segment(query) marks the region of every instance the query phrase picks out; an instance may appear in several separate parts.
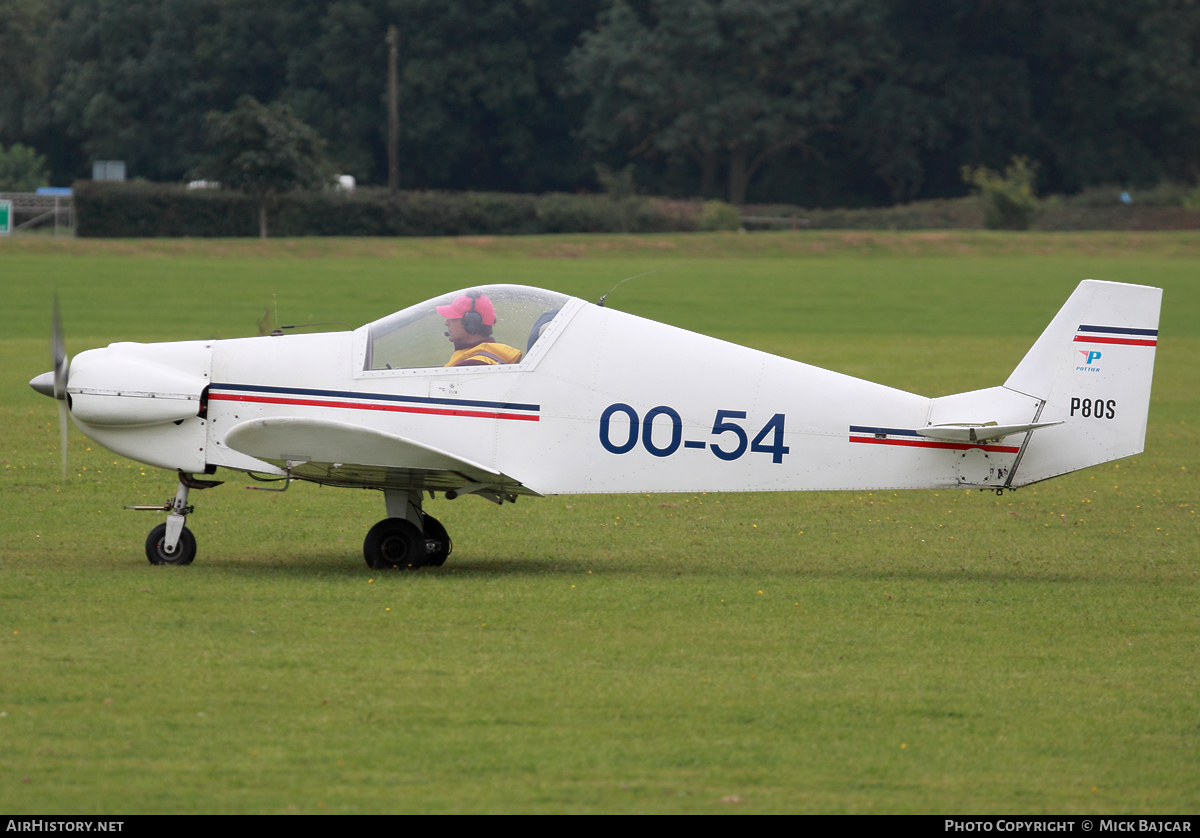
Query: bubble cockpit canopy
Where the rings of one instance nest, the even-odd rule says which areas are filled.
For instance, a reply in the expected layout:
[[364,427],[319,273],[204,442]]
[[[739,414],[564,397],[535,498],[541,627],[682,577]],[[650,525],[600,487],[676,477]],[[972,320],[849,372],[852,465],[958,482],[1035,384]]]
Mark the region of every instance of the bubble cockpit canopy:
[[488,297],[497,315],[489,341],[506,345],[520,351],[522,360],[527,356],[546,325],[550,323],[570,298],[565,295],[529,287],[510,285],[491,285],[452,292],[412,306],[369,325],[364,370],[376,370],[443,367],[455,349],[446,335],[446,317],[438,314],[437,307],[450,305],[463,294]]

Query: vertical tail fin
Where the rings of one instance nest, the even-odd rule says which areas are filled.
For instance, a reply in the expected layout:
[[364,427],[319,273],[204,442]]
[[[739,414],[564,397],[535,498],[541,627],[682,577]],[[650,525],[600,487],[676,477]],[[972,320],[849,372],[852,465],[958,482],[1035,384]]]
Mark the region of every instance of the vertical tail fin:
[[1162,293],[1160,288],[1090,280],[1082,282],[1003,386],[1045,402],[1034,421],[1064,423],[1032,432],[1011,484],[1017,486],[1142,452],[1144,446]]

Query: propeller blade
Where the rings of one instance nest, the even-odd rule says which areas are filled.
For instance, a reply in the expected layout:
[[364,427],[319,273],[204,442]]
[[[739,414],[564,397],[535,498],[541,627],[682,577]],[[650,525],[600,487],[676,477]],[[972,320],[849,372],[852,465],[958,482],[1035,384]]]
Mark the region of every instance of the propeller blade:
[[65,400],[58,401],[58,411],[60,427],[60,446],[62,454],[62,478],[67,478],[67,469],[68,423],[68,408]]
[[55,293],[53,304],[52,329],[52,354],[54,374],[54,395],[56,399],[65,399],[67,381],[69,373],[69,358],[66,353],[57,293]]
[[66,352],[57,293],[54,294],[52,325],[52,351],[54,383],[54,396],[58,402],[58,407],[60,430],[60,444],[62,460],[62,475],[65,480],[67,473],[67,454],[69,426],[66,393],[69,374],[69,358]]

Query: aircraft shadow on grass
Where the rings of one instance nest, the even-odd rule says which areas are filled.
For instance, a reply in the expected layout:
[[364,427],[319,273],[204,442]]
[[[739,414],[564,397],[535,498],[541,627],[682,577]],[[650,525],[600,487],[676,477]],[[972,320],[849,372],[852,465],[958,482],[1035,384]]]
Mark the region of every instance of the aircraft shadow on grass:
[[[773,584],[824,582],[854,583],[881,583],[928,582],[943,585],[962,583],[997,585],[1081,585],[1137,582],[1129,576],[1098,566],[1085,573],[1044,570],[986,570],[947,568],[940,570],[893,569],[883,570],[850,565],[843,568],[811,567],[792,561],[767,568],[716,570],[710,566],[699,568],[680,558],[664,560],[648,553],[643,561],[630,560],[615,564],[552,557],[465,559],[455,561],[453,566],[425,567],[409,572],[409,578],[456,579],[514,577],[558,579],[577,579],[592,574],[595,580],[618,577],[677,580],[682,584],[701,578],[713,585],[744,586],[749,579],[760,586],[769,579]],[[204,564],[208,572],[227,573],[242,579],[249,577],[276,580],[290,576],[310,578],[341,578],[361,580],[362,574],[357,565],[345,562],[344,552],[311,552],[278,557],[239,560],[214,557]],[[789,597],[802,591],[788,591]]]
[[[647,567],[633,562],[612,566],[577,560],[564,560],[552,557],[540,558],[496,558],[455,560],[453,566],[425,567],[409,572],[411,577],[432,576],[436,578],[483,576],[575,577],[593,574],[608,576],[647,576]],[[286,575],[332,578],[343,577],[359,580],[363,575],[359,565],[345,562],[346,554],[339,552],[314,552],[310,553],[291,553],[284,557],[240,559],[213,557],[204,564],[210,570],[231,573],[243,578],[249,576],[276,579]],[[674,565],[649,570],[649,575],[675,576]]]

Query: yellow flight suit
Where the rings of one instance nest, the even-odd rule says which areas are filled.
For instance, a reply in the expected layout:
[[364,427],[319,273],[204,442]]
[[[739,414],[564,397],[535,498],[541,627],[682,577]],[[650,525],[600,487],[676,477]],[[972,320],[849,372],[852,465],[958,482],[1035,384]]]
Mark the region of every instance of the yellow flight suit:
[[486,365],[513,364],[519,363],[523,353],[515,348],[497,342],[484,342],[468,348],[455,351],[445,366],[452,367],[461,365],[468,361]]

